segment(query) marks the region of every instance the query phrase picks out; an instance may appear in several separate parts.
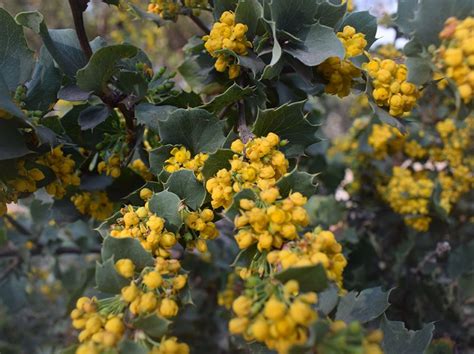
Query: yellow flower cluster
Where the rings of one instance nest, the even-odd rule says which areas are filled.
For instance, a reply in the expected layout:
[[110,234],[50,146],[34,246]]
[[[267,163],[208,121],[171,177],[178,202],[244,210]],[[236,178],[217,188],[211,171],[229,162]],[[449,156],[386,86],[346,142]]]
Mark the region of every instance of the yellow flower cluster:
[[331,57],[318,66],[318,71],[327,82],[325,89],[325,93],[336,95],[343,97],[349,95],[355,79],[361,76],[361,71],[350,62],[349,58],[357,56],[362,54],[367,44],[364,33],[357,33],[353,27],[349,26],[345,26],[342,32],[337,33],[337,36],[345,48],[345,57],[342,61],[339,57]]
[[243,189],[257,187],[261,190],[265,190],[274,186],[277,180],[287,172],[288,166],[288,161],[283,153],[277,149],[280,144],[280,139],[275,133],[270,133],[265,137],[255,138],[244,144],[239,138],[231,144],[231,148],[234,153],[233,159],[229,161],[231,166],[230,170],[224,169],[219,170],[215,176],[206,182],[207,191],[211,194],[211,203],[213,208],[216,209],[222,206],[226,208],[230,206],[232,202],[233,195]]
[[78,186],[80,183],[80,179],[75,170],[75,162],[70,155],[63,155],[62,146],[56,146],[50,153],[46,154],[38,159],[37,163],[45,165],[53,171],[56,176],[56,180],[44,187],[49,194],[58,199],[62,199],[66,193],[66,188],[69,186]]
[[104,315],[99,311],[97,298],[80,297],[76,303],[76,308],[72,310],[70,316],[72,320],[72,324],[75,329],[81,330],[78,337],[80,344],[76,351],[76,354],[83,354],[100,353],[108,349],[115,347],[122,338],[125,330],[125,326],[122,315]]
[[396,48],[393,44],[383,44],[385,45],[381,45],[376,48],[376,55],[382,58],[383,59],[390,59],[394,60],[402,57],[403,53]]
[[276,350],[280,354],[286,354],[292,346],[305,343],[308,338],[308,328],[311,323],[317,319],[317,313],[312,307],[317,301],[317,294],[312,292],[300,293],[298,281],[290,280],[277,292],[270,296],[266,295],[263,298],[254,292],[249,295],[244,294],[235,299],[232,305],[232,309],[236,316],[230,320],[229,325],[230,333],[242,335],[248,341],[255,340],[264,344],[270,349]]
[[298,192],[290,194],[286,199],[280,199],[278,188],[271,188],[260,192],[260,200],[256,202],[246,199],[241,199],[239,203],[240,209],[240,215],[235,217],[234,224],[238,231],[235,238],[240,249],[249,248],[252,244],[257,243],[257,247],[260,252],[274,248],[281,248],[285,240],[293,240],[298,237],[298,230],[308,224],[309,220],[306,210],[302,207],[306,204],[307,199]]
[[181,8],[180,3],[176,0],[152,0],[148,6],[148,12],[156,14],[167,20],[176,20]]
[[316,230],[313,232],[308,232],[301,238],[289,244],[283,249],[270,252],[267,256],[268,261],[279,269],[286,269],[292,267],[297,267],[321,264],[325,268],[328,278],[333,281],[342,289],[343,287],[343,271],[347,264],[347,260],[342,253],[342,248],[341,244],[337,242],[333,233],[329,231]]
[[175,147],[170,151],[171,157],[166,160],[164,168],[166,172],[172,173],[184,169],[189,169],[195,172],[196,177],[200,182],[203,179],[202,170],[205,162],[208,158],[208,154],[203,153],[199,153],[192,157],[190,151],[185,148],[186,147],[180,146],[182,147]]
[[364,68],[372,79],[373,90],[372,94],[377,105],[388,108],[390,114],[397,117],[408,115],[415,105],[420,95],[418,88],[414,84],[407,82],[407,67],[403,64],[398,64],[394,61],[390,59],[386,59],[382,60],[377,58],[373,58],[368,63],[364,64]]
[[218,72],[224,72],[228,70],[229,79],[236,79],[240,74],[240,66],[235,63],[235,58],[231,55],[218,52],[224,50],[230,50],[239,55],[244,56],[248,54],[248,48],[252,48],[252,44],[247,39],[246,34],[248,30],[247,25],[240,23],[235,23],[235,13],[226,10],[221,16],[219,22],[214,23],[210,33],[202,38],[205,42],[205,47],[212,57],[217,59],[214,66]]
[[150,354],[189,354],[190,350],[188,345],[184,343],[179,343],[176,337],[172,337],[168,338],[163,338],[158,347],[154,347],[149,353]]
[[384,124],[373,124],[371,132],[368,138],[368,144],[372,147],[375,159],[380,159],[384,158],[389,154],[399,151],[403,146],[404,141],[405,141],[404,137],[399,130],[391,126]]
[[148,167],[141,159],[137,159],[132,162],[130,166],[132,170],[141,176],[145,181],[149,181],[153,179],[153,175],[150,171]]
[[106,192],[102,191],[97,191],[93,192],[86,192],[78,193],[71,197],[71,200],[76,208],[81,214],[85,215],[89,215],[93,218],[100,221],[104,220],[111,216],[113,212],[113,203],[109,199]]
[[214,217],[214,212],[210,209],[205,209],[201,211],[191,212],[186,213],[184,220],[186,225],[190,231],[194,235],[193,240],[187,242],[187,246],[191,249],[195,247],[202,253],[207,252],[207,247],[206,240],[212,240],[216,238],[219,234],[215,224],[213,221]]
[[118,178],[121,174],[121,161],[119,156],[114,154],[108,158],[107,162],[105,161],[101,161],[97,166],[97,170],[100,174],[104,173],[108,176],[110,176],[113,178]]
[[176,316],[179,309],[177,295],[187,284],[187,275],[181,273],[181,266],[178,260],[157,257],[155,267],[147,267],[140,273],[136,273],[134,263],[128,259],[122,259],[116,262],[115,267],[118,273],[124,277],[132,280],[128,286],[121,289],[121,299],[128,307],[131,314],[136,315],[140,315],[155,314],[166,318],[170,318]]
[[429,207],[430,199],[432,195],[434,187],[434,182],[422,173],[415,173],[406,168],[395,166],[393,169],[393,174],[386,186],[378,186],[380,195],[384,197],[394,211],[402,215],[406,224],[419,231],[424,231],[428,230],[431,220],[429,213]]
[[[474,17],[469,16],[463,20],[459,20],[453,17],[447,19],[444,28],[440,34],[443,43],[439,49],[439,54],[438,65],[443,75],[448,78],[454,81],[461,97],[466,104],[470,103],[474,96]],[[442,89],[446,83],[441,82]]]
[[43,180],[45,177],[41,170],[37,168],[28,169],[25,165],[25,160],[18,160],[16,163],[16,172],[17,176],[13,179],[8,180],[4,183],[0,183],[0,216],[4,215],[7,211],[7,204],[13,202],[17,202],[20,193],[34,193],[37,189],[36,182]]
[[440,205],[448,214],[452,209],[453,205],[459,200],[461,196],[474,188],[474,157],[469,152],[473,149],[474,126],[474,117],[470,117],[464,120],[464,126],[458,127],[453,119],[447,119],[436,124],[436,128],[439,134],[443,144],[442,149],[434,151],[433,159],[436,161],[444,161],[448,162],[447,168],[439,172],[438,177],[441,186]]
[[145,206],[136,208],[130,205],[120,210],[122,217],[118,218],[112,227],[110,234],[112,237],[121,238],[132,237],[138,239],[145,250],[147,250],[158,256],[169,257],[169,251],[176,243],[178,239],[178,235],[165,229],[165,220],[159,216],[151,212],[148,208],[148,202]]

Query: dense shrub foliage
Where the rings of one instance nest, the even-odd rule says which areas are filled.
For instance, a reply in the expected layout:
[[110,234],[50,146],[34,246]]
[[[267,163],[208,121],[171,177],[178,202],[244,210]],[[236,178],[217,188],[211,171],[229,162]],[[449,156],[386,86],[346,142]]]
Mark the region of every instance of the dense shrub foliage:
[[[154,0],[150,2],[105,0],[111,15],[104,20],[111,32],[89,39],[83,19],[92,11],[87,0],[69,0],[74,29],[49,29],[49,18],[34,10],[11,14],[0,7],[0,353],[40,352],[185,354],[190,353],[368,354],[469,353],[474,349],[474,240],[474,145],[474,8],[469,0],[399,1],[397,13],[378,20],[367,11],[358,11],[352,1],[312,0]],[[176,73],[159,65],[177,61],[162,28],[169,34],[181,25],[189,32]],[[403,52],[392,44],[374,47],[378,23],[396,30],[397,36],[406,40]],[[344,132],[335,133],[334,113],[350,122]],[[37,51],[30,50],[32,43],[40,43]]]

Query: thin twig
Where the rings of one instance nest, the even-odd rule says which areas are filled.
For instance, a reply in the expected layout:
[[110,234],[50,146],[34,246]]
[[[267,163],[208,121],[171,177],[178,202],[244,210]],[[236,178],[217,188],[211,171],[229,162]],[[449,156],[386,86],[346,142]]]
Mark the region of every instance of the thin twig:
[[243,101],[239,101],[238,104],[238,110],[239,114],[238,119],[238,127],[237,129],[239,133],[241,139],[244,144],[248,142],[249,140],[253,138],[253,135],[250,130],[247,124],[245,114],[245,109]]
[[205,34],[209,34],[210,32],[210,30],[206,25],[200,18],[195,16],[192,14],[190,14],[189,17]]
[[33,235],[33,233],[25,227],[10,215],[6,214],[4,216],[13,227],[18,230],[21,234],[29,236]]
[[69,0],[70,7],[72,12],[75,29],[82,49],[88,60],[92,55],[92,50],[89,43],[84,24],[83,13],[87,7],[88,0]]

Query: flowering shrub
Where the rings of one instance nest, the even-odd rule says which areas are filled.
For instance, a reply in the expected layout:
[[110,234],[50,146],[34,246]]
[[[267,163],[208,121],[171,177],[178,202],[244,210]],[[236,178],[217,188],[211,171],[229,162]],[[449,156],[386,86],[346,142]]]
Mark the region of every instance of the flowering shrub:
[[[472,278],[472,241],[465,236],[472,232],[469,199],[474,183],[472,149],[472,19],[463,0],[444,6],[432,6],[438,1],[402,2],[391,24],[409,39],[403,56],[393,45],[373,50],[378,20],[366,11],[355,11],[353,2],[272,0],[152,1],[146,6],[134,0],[129,7],[138,20],[171,27],[186,17],[196,34],[188,39],[178,77],[153,63],[141,48],[127,43],[109,44],[103,38],[88,39],[82,19],[89,1],[70,1],[75,29],[47,29],[47,19],[37,11],[21,12],[14,17],[0,7],[0,261],[6,270],[0,276],[0,311],[10,314],[33,303],[37,287],[53,306],[70,314],[61,335],[48,350],[63,348],[69,353],[162,353],[216,352],[358,354],[452,352],[454,345],[467,350],[472,343],[468,303],[473,291],[467,285]],[[353,101],[351,129],[339,138],[321,142],[320,123],[331,122],[323,110],[346,96]],[[20,353],[42,348],[41,341],[18,343],[11,322],[0,324],[0,352],[11,343]],[[448,310],[437,317],[430,316],[431,295],[417,293],[414,284],[434,286]],[[26,27],[43,43],[37,55],[30,50],[23,34]],[[34,265],[35,259],[52,270],[50,279]],[[442,315],[448,313],[463,323],[455,329]],[[434,18],[443,22],[435,24],[436,37],[428,24]],[[103,0],[114,9],[118,0]],[[427,323],[442,319],[441,327]],[[447,238],[457,248],[452,254]]]

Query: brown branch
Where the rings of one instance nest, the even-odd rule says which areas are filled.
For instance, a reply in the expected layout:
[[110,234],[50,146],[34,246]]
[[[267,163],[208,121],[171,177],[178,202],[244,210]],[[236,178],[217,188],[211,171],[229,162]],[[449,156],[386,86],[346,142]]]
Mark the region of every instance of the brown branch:
[[210,32],[210,30],[199,17],[195,16],[192,14],[190,14],[189,17],[205,34],[209,34]]
[[75,29],[82,49],[88,60],[92,56],[92,52],[87,35],[84,24],[83,13],[87,7],[88,0],[69,0],[70,7],[72,12]]
[[238,104],[238,109],[239,113],[238,120],[238,125],[237,129],[239,133],[241,139],[244,144],[254,137],[247,124],[245,114],[245,109],[243,101],[239,101]]
[[29,236],[33,235],[32,232],[25,227],[10,215],[6,214],[4,216],[13,227],[18,230],[21,234]]

